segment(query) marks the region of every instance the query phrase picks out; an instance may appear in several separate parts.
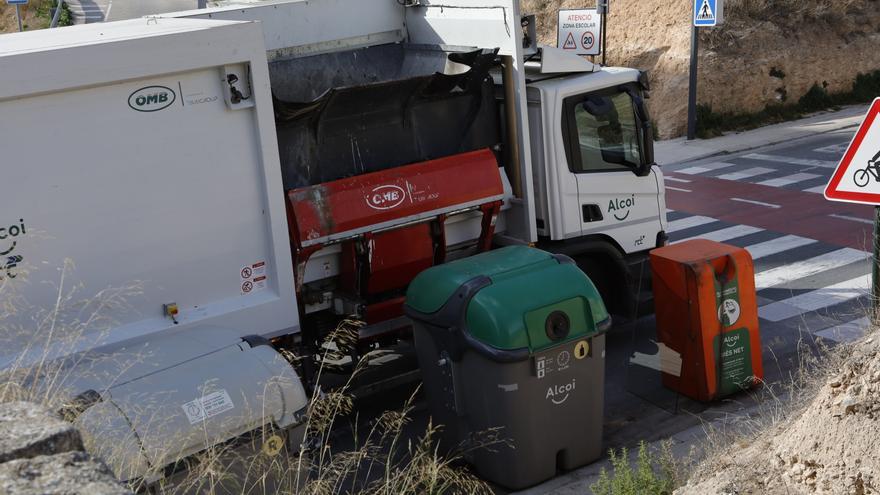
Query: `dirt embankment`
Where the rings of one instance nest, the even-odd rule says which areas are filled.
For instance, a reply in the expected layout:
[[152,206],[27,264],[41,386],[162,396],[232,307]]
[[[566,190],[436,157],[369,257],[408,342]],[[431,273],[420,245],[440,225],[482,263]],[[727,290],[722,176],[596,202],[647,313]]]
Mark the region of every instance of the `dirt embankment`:
[[[54,0],[31,0],[28,4],[20,7],[22,18],[22,22],[24,30],[42,29],[48,27],[50,19],[46,16],[39,16],[38,12],[44,3],[47,11],[55,4]],[[16,19],[15,6],[6,4],[5,0],[0,5],[0,34],[18,32],[18,24]]]
[[[849,90],[856,75],[880,69],[880,0],[727,0],[725,4],[726,23],[722,28],[702,29],[698,101],[718,111],[735,112],[756,112],[770,104],[797,101],[814,84],[825,85],[830,92]],[[653,86],[650,107],[661,138],[680,136],[685,131],[686,121],[692,0],[613,0],[608,21],[608,64],[630,66],[650,71]],[[556,13],[558,9],[592,7],[595,2],[580,0],[523,0],[523,11],[538,14],[539,36],[542,43],[556,45]]]
[[709,457],[686,486],[676,491],[676,495],[767,494],[851,494],[864,495],[880,493],[880,355],[880,331],[852,347],[839,350],[840,363],[826,373],[815,396],[800,414],[748,439],[742,439],[726,449]]

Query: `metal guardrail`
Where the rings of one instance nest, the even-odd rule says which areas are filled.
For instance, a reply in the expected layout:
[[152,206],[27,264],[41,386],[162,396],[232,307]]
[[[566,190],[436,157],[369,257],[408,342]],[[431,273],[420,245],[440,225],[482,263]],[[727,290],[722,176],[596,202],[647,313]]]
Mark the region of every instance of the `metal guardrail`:
[[63,6],[63,0],[58,0],[56,8],[52,19],[49,28],[53,28],[57,27],[57,23],[58,23]]

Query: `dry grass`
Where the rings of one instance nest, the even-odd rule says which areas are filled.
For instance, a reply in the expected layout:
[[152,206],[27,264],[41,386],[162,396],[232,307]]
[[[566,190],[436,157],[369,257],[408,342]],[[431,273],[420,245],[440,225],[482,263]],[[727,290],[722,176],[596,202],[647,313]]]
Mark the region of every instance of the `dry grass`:
[[866,33],[872,30],[870,19],[876,19],[876,0],[728,0],[725,4],[725,20],[723,25],[715,28],[702,30],[701,39],[709,50],[734,54],[742,51],[742,45],[750,43],[758,34],[772,28],[784,32],[804,32],[806,26],[821,26],[828,34],[848,39],[859,33]]
[[[436,447],[440,426],[431,424],[414,439],[405,429],[410,424],[414,396],[401,409],[387,411],[371,422],[363,433],[354,428],[355,449],[334,449],[333,438],[340,424],[359,424],[350,390],[351,380],[365,367],[369,354],[357,363],[347,385],[338,391],[316,391],[311,399],[305,424],[293,430],[281,431],[273,424],[254,425],[252,432],[221,444],[212,441],[208,432],[204,431],[204,450],[194,455],[176,459],[172,445],[166,448],[170,466],[153,466],[145,477],[130,482],[132,490],[160,494],[332,494],[417,494],[492,493],[486,484],[461,466],[462,450],[445,455]],[[127,299],[141,295],[139,285],[106,290],[87,298],[81,297],[82,288],[72,283],[73,264],[68,262],[59,272],[54,308],[30,308],[16,290],[28,280],[24,274],[14,283],[0,284],[0,343],[7,349],[19,349],[17,356],[0,377],[0,402],[24,400],[45,405],[74,419],[83,409],[69,392],[74,383],[97,368],[106,369],[107,362],[77,357],[59,362],[52,350],[60,347],[70,349],[106,336],[116,323],[106,315],[125,313]],[[346,319],[329,337],[320,360],[319,374],[334,368],[354,343],[358,322]],[[120,452],[116,445],[96,444],[101,439],[85,438],[83,442],[112,466]],[[144,407],[174,407],[162,402],[161,393],[145,401]],[[135,363],[113,363],[112,369],[124,370]],[[293,364],[302,359],[286,351],[283,355]],[[146,431],[161,430],[161,425],[149,425]],[[104,377],[109,387],[116,377]],[[498,439],[490,436],[483,446]],[[149,361],[149,354],[137,358]],[[205,384],[205,390],[217,384]],[[252,410],[263,405],[251,404]],[[138,439],[148,444],[148,438]]]
[[784,19],[810,19],[814,20],[821,19],[837,18],[844,15],[852,8],[866,5],[866,0],[729,0],[725,3],[726,15],[733,18],[742,17],[754,19],[768,20],[772,22]]
[[[694,466],[692,476],[697,478],[709,476],[730,466],[730,459],[735,458],[741,450],[783,425],[800,416],[809,405],[828,377],[836,371],[847,357],[849,345],[840,345],[832,348],[819,341],[813,346],[806,341],[811,337],[802,332],[797,348],[797,363],[776,383],[762,383],[761,387],[749,392],[752,402],[758,404],[742,413],[727,413],[714,421],[702,423],[705,439],[699,448],[700,462]],[[771,364],[783,369],[776,355],[771,353],[770,360],[765,359],[765,369]]]

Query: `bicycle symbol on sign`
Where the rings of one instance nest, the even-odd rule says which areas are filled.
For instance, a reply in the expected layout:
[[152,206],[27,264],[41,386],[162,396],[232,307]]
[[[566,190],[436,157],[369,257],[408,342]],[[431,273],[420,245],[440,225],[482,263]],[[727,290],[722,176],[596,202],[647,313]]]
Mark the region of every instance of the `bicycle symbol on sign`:
[[866,187],[870,181],[870,178],[873,177],[875,181],[880,182],[880,151],[878,151],[870,161],[869,159],[867,166],[864,168],[856,171],[853,177],[854,183],[859,187]]

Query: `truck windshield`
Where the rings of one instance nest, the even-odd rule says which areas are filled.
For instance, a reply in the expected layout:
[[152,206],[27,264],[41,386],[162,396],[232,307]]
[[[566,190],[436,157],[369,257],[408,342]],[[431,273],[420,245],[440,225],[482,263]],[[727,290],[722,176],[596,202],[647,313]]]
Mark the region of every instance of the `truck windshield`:
[[631,170],[640,166],[641,160],[639,127],[632,98],[626,92],[613,94],[595,94],[589,96],[574,108],[574,115],[580,154],[580,163],[577,172],[625,170]]

